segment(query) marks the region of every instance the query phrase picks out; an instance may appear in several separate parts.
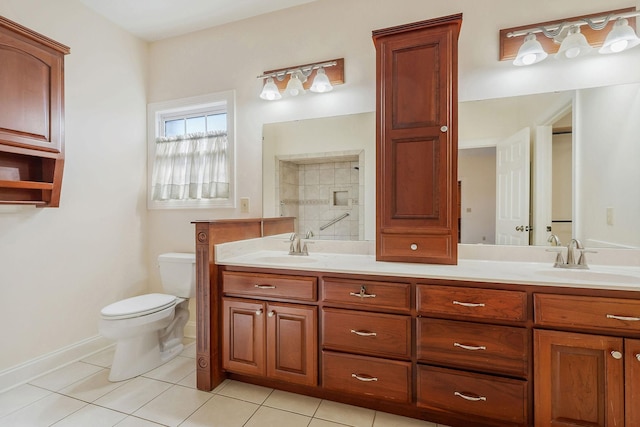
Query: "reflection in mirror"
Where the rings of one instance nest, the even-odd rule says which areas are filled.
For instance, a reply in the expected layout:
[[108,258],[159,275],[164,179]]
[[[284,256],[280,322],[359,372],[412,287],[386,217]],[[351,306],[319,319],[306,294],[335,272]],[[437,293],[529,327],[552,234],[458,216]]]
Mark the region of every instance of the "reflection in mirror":
[[[459,175],[461,182],[461,243],[495,243],[501,232],[496,230],[504,219],[518,218],[521,222],[511,228],[525,237],[515,244],[549,245],[551,236],[555,234],[564,245],[573,237],[579,238],[588,247],[640,248],[640,227],[634,218],[640,217],[640,168],[635,164],[640,156],[640,121],[633,119],[640,114],[640,84],[631,84],[558,93],[461,103],[459,121]],[[497,172],[500,163],[511,159],[513,150],[502,156],[496,154],[505,141],[528,127],[530,131],[531,196],[523,196],[520,192],[503,204],[504,191],[520,181],[508,182]],[[512,175],[526,179],[529,175],[508,171]],[[511,242],[497,241],[502,244]]]
[[[581,240],[586,247],[640,248],[640,168],[637,163],[640,158],[640,83],[482,101],[459,103],[459,177],[461,181],[461,243],[496,244],[497,224],[504,218],[521,220],[512,228],[516,237],[506,235],[505,239],[520,240],[519,244],[550,245],[549,238],[553,233],[565,246],[573,236]],[[314,153],[326,155],[336,152],[363,152],[364,164],[358,174],[359,238],[375,239],[375,121],[374,112],[344,116],[264,125],[263,168],[263,213],[265,217],[284,214],[279,208],[279,182],[276,178],[276,155],[286,160]],[[498,204],[497,154],[499,142],[524,133],[529,132],[529,155],[530,173],[520,174],[530,195],[512,192],[511,197]],[[311,229],[323,225],[320,220],[330,220],[338,216],[333,214],[315,219]],[[319,199],[330,203],[329,190]],[[498,206],[509,206],[502,214]],[[335,225],[326,229],[326,237]],[[515,202],[529,204],[522,207]]]
[[311,232],[316,239],[359,240],[366,238],[365,226],[375,225],[369,215],[375,215],[374,196],[375,184],[365,187],[365,181],[371,182],[371,175],[375,173],[375,123],[373,112],[353,115],[268,124],[263,126],[263,216],[292,216],[296,218],[296,233],[303,236]]

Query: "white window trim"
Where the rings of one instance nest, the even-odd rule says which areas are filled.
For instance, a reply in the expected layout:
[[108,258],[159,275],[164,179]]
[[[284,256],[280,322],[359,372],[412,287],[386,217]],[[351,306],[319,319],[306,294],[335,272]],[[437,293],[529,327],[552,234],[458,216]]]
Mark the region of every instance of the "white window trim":
[[[236,208],[236,172],[235,149],[236,145],[235,134],[235,90],[185,98],[148,104],[147,109],[147,143],[148,147],[147,164],[147,206],[148,210],[163,209],[189,209],[212,208]],[[162,118],[172,114],[177,114],[202,108],[214,108],[223,104],[226,103],[227,123],[227,135],[229,142],[229,174],[230,178],[229,195],[228,199],[208,200],[152,200],[151,188],[157,135],[162,133]]]

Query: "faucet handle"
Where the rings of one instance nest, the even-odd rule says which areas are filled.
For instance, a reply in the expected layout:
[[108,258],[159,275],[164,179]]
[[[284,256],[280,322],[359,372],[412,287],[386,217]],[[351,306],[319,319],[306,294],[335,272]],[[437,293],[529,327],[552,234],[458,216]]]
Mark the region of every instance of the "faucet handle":
[[560,248],[549,248],[551,249],[546,249],[546,252],[552,252],[557,253],[555,262],[554,266],[564,265],[564,260],[562,256],[562,249]]
[[577,249],[580,251],[580,255],[578,261],[578,265],[585,266],[583,267],[588,268],[587,264],[586,257],[585,253],[596,253],[598,252],[594,250],[582,249]]

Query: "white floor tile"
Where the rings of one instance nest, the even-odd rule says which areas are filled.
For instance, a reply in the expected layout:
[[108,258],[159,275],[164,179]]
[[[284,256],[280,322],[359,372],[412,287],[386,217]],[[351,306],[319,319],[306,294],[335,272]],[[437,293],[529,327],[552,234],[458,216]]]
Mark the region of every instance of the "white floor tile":
[[0,427],[43,427],[51,425],[82,408],[86,403],[81,401],[57,394],[53,393],[48,396],[41,399],[36,402],[10,414],[0,420]]
[[188,357],[194,359],[195,359],[196,355],[196,349],[195,342],[189,344],[185,344],[185,346],[183,350],[180,355],[180,356],[184,357]]
[[57,391],[93,374],[103,369],[101,367],[81,362],[76,362],[56,370],[50,373],[30,381],[30,384],[50,390]]
[[313,416],[321,402],[321,399],[278,390],[274,390],[269,396],[263,405],[274,408],[288,411],[308,416]]
[[120,382],[110,382],[108,379],[109,373],[108,369],[103,368],[103,369],[96,373],[80,380],[60,390],[59,393],[81,400],[88,402],[93,402],[97,399],[118,388],[126,384],[126,381]]
[[316,418],[313,418],[310,423],[308,427],[345,427],[345,424],[342,424],[324,420]]
[[131,380],[127,383],[108,393],[95,401],[95,404],[126,413],[131,414],[171,387],[171,384],[143,377],[138,377]]
[[159,424],[132,416],[129,416],[121,422],[116,425],[116,427],[164,427],[160,424]]
[[110,368],[112,364],[115,351],[115,346],[112,346],[98,353],[92,355],[81,360],[82,362],[91,364],[99,366],[105,368]]
[[178,382],[177,384],[187,387],[195,389],[197,388],[197,373],[194,369],[194,371]]
[[307,427],[311,419],[310,417],[282,410],[261,406],[243,427]]
[[193,413],[201,406],[214,396],[212,394],[197,390],[181,386],[175,385],[135,412],[135,416],[159,423],[169,426],[177,426]]
[[145,377],[168,382],[175,383],[181,380],[191,373],[195,371],[196,367],[194,359],[179,356],[151,371],[142,375]]
[[179,427],[239,427],[243,426],[255,412],[259,406],[248,402],[222,396],[215,395],[201,407]]
[[41,399],[52,393],[52,392],[29,384],[25,384],[0,394],[0,418],[20,409]]
[[236,381],[230,381],[217,393],[220,395],[243,400],[253,403],[262,404],[273,390],[273,389]]
[[377,411],[374,419],[373,427],[437,427],[437,424],[425,421],[391,414]]
[[93,405],[87,405],[78,411],[66,417],[57,423],[54,424],[53,427],[85,427],[89,426],[94,427],[112,427],[128,416],[128,415],[105,408]]
[[355,427],[371,427],[373,424],[375,413],[373,410],[326,400],[323,400],[318,408],[314,417],[326,420],[344,424]]

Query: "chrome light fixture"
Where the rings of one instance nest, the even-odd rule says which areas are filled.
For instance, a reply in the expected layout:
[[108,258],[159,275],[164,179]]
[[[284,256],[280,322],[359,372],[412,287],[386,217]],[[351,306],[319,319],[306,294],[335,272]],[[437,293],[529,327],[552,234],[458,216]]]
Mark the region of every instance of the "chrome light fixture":
[[316,76],[310,89],[310,91],[317,93],[322,93],[331,91],[333,88],[325,72],[324,68],[319,68],[317,71]]
[[569,28],[567,35],[562,42],[559,50],[554,57],[559,58],[563,58],[572,59],[578,57],[578,56],[587,54],[592,51],[592,47],[589,44],[586,38],[580,31],[580,27],[574,25]]
[[[536,24],[528,27],[517,27],[500,31],[500,60],[515,58],[513,64],[519,66],[532,65],[545,59],[549,53],[557,52],[555,58],[572,59],[586,54],[596,47],[601,47],[598,52],[604,54],[621,52],[639,45],[640,39],[628,21],[632,19],[635,25],[635,17],[640,16],[640,12],[631,7],[607,12]],[[539,40],[535,37],[539,32],[546,36]],[[523,36],[524,40],[520,46],[516,38]],[[584,25],[584,34],[580,29]]]
[[535,34],[530,33],[525,37],[523,45],[520,48],[513,64],[517,66],[521,66],[532,65],[545,59],[548,55],[542,47]]
[[285,68],[265,72],[257,78],[264,80],[264,85],[260,94],[260,98],[271,101],[281,99],[283,95],[287,96],[294,97],[304,94],[308,90],[315,93],[324,93],[332,91],[335,84],[344,84],[344,58],[340,59]]
[[282,98],[282,96],[272,77],[269,77],[266,82],[259,97],[265,100],[277,100]]
[[608,35],[598,53],[606,54],[622,52],[622,51],[627,50],[640,44],[640,40],[633,29],[629,25],[627,19],[620,18],[615,22],[614,27]]

